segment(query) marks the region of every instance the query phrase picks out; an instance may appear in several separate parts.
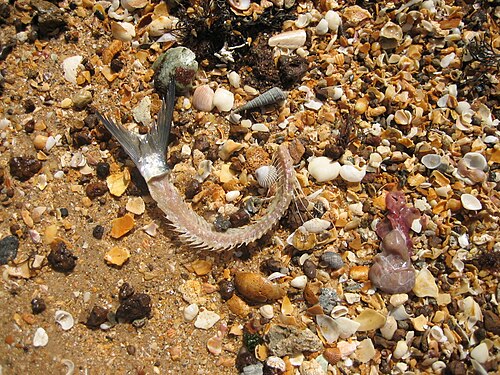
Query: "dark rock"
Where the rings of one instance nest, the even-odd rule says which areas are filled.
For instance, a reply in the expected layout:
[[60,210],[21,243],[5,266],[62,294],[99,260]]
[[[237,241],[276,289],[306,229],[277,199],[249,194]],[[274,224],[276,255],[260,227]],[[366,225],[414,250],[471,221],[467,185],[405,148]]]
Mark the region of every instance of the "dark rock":
[[10,171],[11,175],[21,181],[27,181],[37,173],[42,167],[42,163],[38,160],[32,157],[12,157],[9,163]]
[[278,61],[279,76],[282,84],[285,88],[289,88],[301,80],[304,75],[308,69],[308,62],[305,58],[295,55],[297,56],[281,56]]
[[33,8],[35,8],[37,12],[37,16],[33,18],[34,21],[38,26],[39,33],[43,36],[50,36],[54,35],[67,24],[65,14],[55,5],[47,1],[43,0],[31,0],[31,4]]
[[249,223],[250,221],[250,215],[245,210],[240,208],[239,210],[234,213],[230,215],[229,220],[231,224],[232,227],[240,227],[245,225]]
[[298,164],[302,158],[305,152],[305,148],[301,141],[300,140],[296,138],[289,145],[289,152],[294,164]]
[[65,242],[59,241],[55,245],[51,245],[52,249],[47,258],[49,264],[55,271],[62,272],[68,272],[72,271],[75,267],[77,258],[66,246]]
[[321,266],[335,270],[339,269],[343,267],[344,263],[340,254],[334,252],[328,251],[322,254],[320,258],[320,266]]
[[122,69],[124,65],[124,63],[120,60],[121,59],[115,58],[111,60],[110,66],[112,71],[116,73],[120,72]]
[[105,162],[99,162],[96,166],[96,173],[98,178],[102,180],[106,179],[109,175],[110,173],[110,167],[109,163]]
[[26,113],[32,113],[36,108],[35,104],[31,98],[29,98],[24,101],[23,106],[25,110]]
[[123,283],[119,290],[119,298],[120,302],[122,302],[134,295],[135,291],[133,288],[130,284],[125,282],[126,283]]
[[31,307],[33,314],[39,314],[46,310],[46,306],[45,301],[41,298],[33,298],[31,301]]
[[146,182],[144,178],[141,174],[137,167],[135,167],[130,170],[131,182],[127,191],[130,195],[139,196],[149,195],[149,190]]
[[244,346],[242,346],[237,355],[235,364],[237,369],[241,371],[246,367],[250,365],[258,363],[258,361],[254,354],[248,351],[248,349]]
[[187,184],[185,192],[185,195],[187,199],[191,199],[197,194],[201,191],[201,185],[199,181],[195,179],[191,179]]
[[116,319],[121,322],[131,323],[136,320],[144,318],[149,316],[151,312],[151,298],[146,294],[141,293],[139,294],[135,294],[121,303],[116,312]]
[[228,280],[223,280],[219,282],[219,292],[223,300],[229,300],[233,295],[235,291],[235,286],[233,282]]
[[99,182],[94,182],[87,185],[85,189],[86,193],[87,196],[92,199],[104,195],[108,190],[108,189],[107,185],[103,182],[97,181]]
[[340,301],[340,299],[336,291],[332,289],[328,288],[321,288],[319,298],[319,303],[323,309],[325,313],[326,314],[330,314],[332,310]]
[[100,325],[106,322],[107,320],[108,313],[109,311],[107,309],[100,306],[95,305],[92,309],[85,323],[86,326],[92,329],[96,329],[100,327]]
[[8,261],[16,258],[19,245],[19,240],[15,235],[11,235],[3,238],[0,242],[0,265],[4,265],[8,263]]
[[92,232],[93,237],[99,240],[102,239],[105,229],[104,227],[100,225],[96,225],[93,230],[93,234]]
[[89,134],[85,131],[79,131],[81,132],[77,132],[72,135],[73,142],[76,147],[80,147],[86,145],[92,144],[92,140]]
[[207,151],[210,147],[210,145],[208,137],[205,135],[199,135],[195,140],[193,145],[193,149],[196,149],[203,152]]
[[68,209],[67,209],[63,207],[64,208],[60,208],[59,211],[62,218],[64,218],[68,217],[69,213]]
[[452,375],[466,375],[467,373],[467,367],[465,363],[461,361],[456,360],[449,363],[446,368],[446,373],[448,373]]
[[488,310],[483,310],[484,322],[484,329],[496,335],[500,335],[500,317],[492,311]]
[[303,270],[304,274],[309,278],[307,279],[314,279],[316,278],[317,268],[315,264],[309,259],[308,259],[304,262],[303,266]]
[[282,272],[282,270],[286,267],[281,262],[277,260],[272,258],[268,258],[263,261],[260,266],[260,270],[264,273],[267,274],[271,274],[275,272]]
[[270,353],[273,355],[281,357],[288,355],[293,355],[300,354],[304,352],[317,352],[323,350],[323,345],[318,336],[308,329],[302,330],[292,326],[286,327],[275,325],[269,331],[266,336]]
[[228,230],[231,226],[231,222],[226,218],[222,215],[218,214],[220,215],[217,215],[213,224],[214,225],[214,229],[218,232],[224,232]]
[[275,65],[273,57],[273,49],[267,45],[267,40],[260,38],[250,51],[246,64],[251,67],[255,80],[252,85],[259,89],[268,88],[272,86],[276,86],[280,81],[278,68]]

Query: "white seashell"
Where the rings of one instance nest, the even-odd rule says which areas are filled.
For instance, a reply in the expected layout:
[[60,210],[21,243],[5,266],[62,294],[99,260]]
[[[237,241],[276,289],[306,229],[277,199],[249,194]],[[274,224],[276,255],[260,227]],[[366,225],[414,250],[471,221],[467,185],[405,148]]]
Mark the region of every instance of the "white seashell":
[[82,56],[76,55],[78,56],[74,56],[66,58],[62,63],[62,67],[64,71],[64,78],[68,81],[75,84],[78,82],[76,82],[77,72],[78,68],[83,60],[83,56]]
[[220,316],[216,313],[212,311],[206,310],[202,310],[198,315],[194,324],[196,328],[205,329],[209,329],[213,327],[220,319]]
[[73,362],[71,360],[67,359],[62,359],[61,362],[65,367],[66,365],[66,371],[65,375],[73,375],[74,373],[75,366]]
[[328,23],[326,19],[321,19],[317,25],[316,26],[316,34],[319,35],[324,35],[328,32],[329,28],[329,27]]
[[482,205],[478,198],[470,194],[462,194],[461,197],[461,202],[463,207],[467,210],[475,211],[480,210],[482,209]]
[[341,167],[338,162],[333,162],[333,160],[327,157],[322,156],[320,157],[316,157],[309,160],[308,170],[310,174],[314,177],[317,182],[323,182],[333,180],[339,175]]
[[395,318],[391,315],[392,316],[388,316],[385,324],[381,329],[380,327],[380,331],[383,337],[388,340],[391,340],[394,334],[397,329],[397,322]]
[[339,318],[345,315],[347,315],[348,311],[348,307],[342,305],[338,305],[333,308],[331,313],[330,315],[335,319]]
[[471,169],[485,170],[487,168],[488,164],[486,158],[481,154],[477,152],[469,152],[464,155],[462,159],[464,161],[466,166]]
[[48,336],[46,332],[43,328],[39,327],[35,332],[35,334],[33,338],[33,346],[36,347],[43,347],[47,345],[48,341]]
[[437,168],[441,165],[442,161],[441,156],[440,156],[436,154],[427,154],[422,157],[421,161],[424,166],[428,169],[432,170]]
[[210,160],[204,160],[199,163],[199,164],[197,173],[195,177],[200,183],[204,181],[210,174],[212,172],[212,168],[213,162]]
[[487,144],[493,145],[499,142],[499,138],[497,136],[491,135],[487,135],[483,138],[483,142]]
[[305,30],[299,29],[301,30],[296,30],[284,32],[276,35],[272,37],[268,40],[268,45],[271,47],[277,47],[295,49],[300,47],[304,45],[306,41],[307,37]]
[[400,321],[409,319],[411,317],[406,311],[406,310],[403,305],[400,305],[390,312],[390,314],[396,321]]
[[236,88],[240,88],[241,83],[241,79],[240,75],[236,72],[235,71],[231,71],[228,75],[228,80],[232,87]]
[[342,97],[343,93],[343,90],[341,86],[337,86],[333,88],[333,92],[332,97],[331,95],[332,100],[338,100]]
[[55,320],[61,327],[64,331],[71,329],[74,325],[74,319],[71,314],[63,310],[57,310],[55,313]]
[[393,357],[397,359],[400,359],[407,353],[408,349],[408,344],[403,340],[399,340],[396,346],[396,347],[393,352]]
[[240,191],[234,190],[226,193],[226,201],[228,202],[232,202],[236,200],[240,195],[242,193],[238,192]]
[[298,28],[304,28],[308,26],[313,17],[312,17],[311,13],[302,13],[304,14],[300,14],[295,22],[295,26]]
[[230,91],[227,90],[223,88],[218,88],[215,92],[213,98],[213,103],[216,108],[221,112],[227,112],[231,110],[233,106],[234,102],[234,94]]
[[408,299],[408,295],[405,293],[401,293],[399,294],[395,294],[390,297],[390,304],[395,307],[398,307],[404,304]]
[[150,35],[154,37],[161,36],[165,34],[166,32],[171,30],[174,26],[174,21],[171,17],[165,16],[160,16],[152,21],[148,26],[148,30]]
[[470,355],[471,357],[480,363],[485,363],[488,359],[489,354],[488,351],[488,347],[486,343],[482,341],[482,343],[478,345],[473,349],[471,350]]
[[317,218],[314,218],[305,222],[304,222],[302,226],[306,229],[307,232],[312,233],[319,233],[330,228],[331,224],[330,221],[325,220]]
[[338,339],[339,335],[338,329],[338,325],[334,319],[326,315],[317,315],[316,320],[319,330],[324,338],[328,343],[333,343]]
[[268,305],[264,305],[259,308],[259,311],[262,316],[267,319],[272,319],[274,316],[274,310],[272,305],[266,304]]
[[136,35],[135,28],[131,23],[125,22],[112,22],[111,25],[111,31],[114,38],[119,40],[125,42],[131,41],[135,36]]
[[337,329],[339,333],[339,337],[345,339],[346,339],[352,336],[356,332],[360,325],[360,323],[345,317],[340,317],[336,319],[335,320],[337,324]]
[[467,111],[469,111],[471,108],[470,104],[468,102],[464,101],[460,101],[455,108],[455,111],[460,115]]
[[262,166],[258,168],[255,172],[256,179],[258,183],[261,187],[268,188],[270,188],[276,181],[278,177],[278,175],[276,167],[272,166]]
[[256,123],[251,126],[252,131],[264,132],[268,132],[270,131],[268,127],[265,124],[261,123]]
[[449,97],[449,94],[445,94],[439,99],[438,99],[437,103],[436,103],[439,108],[446,108],[447,106],[448,101]]
[[447,68],[451,63],[454,59],[456,55],[454,52],[451,52],[451,53],[445,56],[441,59],[440,66],[443,68]]
[[199,308],[197,304],[194,303],[184,308],[183,315],[185,320],[187,321],[191,321],[197,316],[199,312]]
[[359,169],[354,166],[350,165],[343,165],[340,169],[340,176],[346,181],[354,183],[359,182],[363,179],[366,174],[366,167]]
[[362,363],[368,363],[375,356],[377,352],[376,352],[372,341],[370,338],[366,338],[359,343],[359,345],[356,350],[356,359]]
[[429,332],[429,336],[430,336],[437,341],[437,342],[442,343],[446,342],[448,340],[441,327],[437,326],[434,326],[430,328]]
[[208,112],[212,111],[214,107],[213,101],[215,92],[207,85],[201,85],[196,88],[193,94],[192,101],[193,107],[198,110]]
[[301,353],[288,358],[291,365],[295,367],[299,367],[304,361],[305,356]]
[[329,29],[335,34],[337,33],[339,28],[342,23],[342,20],[340,16],[336,11],[330,10],[325,14],[325,18],[328,23]]
[[267,366],[273,369],[277,369],[279,373],[284,372],[285,372],[286,368],[286,364],[284,360],[279,357],[275,356],[271,356],[267,358],[266,363]]
[[397,124],[402,125],[407,125],[411,124],[412,120],[412,113],[407,110],[400,110],[402,109],[395,111],[394,119]]
[[299,276],[298,276],[291,280],[290,285],[295,288],[300,289],[304,289],[307,283],[307,276],[303,275]]
[[228,0],[229,3],[231,7],[237,10],[244,11],[250,8],[251,2],[250,0]]

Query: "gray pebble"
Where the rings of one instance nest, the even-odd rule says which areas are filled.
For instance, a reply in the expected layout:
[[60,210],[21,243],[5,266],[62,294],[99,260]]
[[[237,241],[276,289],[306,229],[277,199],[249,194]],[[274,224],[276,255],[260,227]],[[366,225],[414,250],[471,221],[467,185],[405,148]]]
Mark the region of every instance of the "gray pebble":
[[19,239],[15,236],[11,235],[3,238],[0,242],[0,265],[4,265],[8,263],[8,261],[16,258],[19,245]]
[[344,263],[340,254],[334,252],[328,251],[322,254],[320,258],[320,264],[321,266],[335,270],[339,269],[343,267]]
[[322,288],[321,290],[320,288],[319,302],[320,306],[324,309],[325,314],[330,314],[332,310],[340,301],[340,299],[336,291],[330,288]]

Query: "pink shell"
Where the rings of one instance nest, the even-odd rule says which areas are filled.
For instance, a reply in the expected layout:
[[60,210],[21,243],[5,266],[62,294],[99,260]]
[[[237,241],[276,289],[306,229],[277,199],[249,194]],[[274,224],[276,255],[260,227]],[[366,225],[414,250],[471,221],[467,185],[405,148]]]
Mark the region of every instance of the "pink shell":
[[215,92],[207,85],[202,85],[197,87],[193,95],[192,102],[194,108],[201,111],[210,112],[214,107],[213,100]]

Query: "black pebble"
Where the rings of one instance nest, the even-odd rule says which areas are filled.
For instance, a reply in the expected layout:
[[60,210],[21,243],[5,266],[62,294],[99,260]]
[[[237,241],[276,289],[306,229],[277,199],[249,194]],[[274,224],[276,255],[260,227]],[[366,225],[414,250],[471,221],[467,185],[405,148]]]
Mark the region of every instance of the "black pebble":
[[12,176],[21,181],[27,181],[39,171],[42,167],[42,163],[38,160],[32,157],[12,157],[9,162],[10,172]]
[[61,216],[61,217],[65,218],[66,217],[70,214],[69,213],[67,209],[65,208],[60,208],[60,211],[59,209]]
[[62,272],[69,272],[73,270],[76,265],[76,261],[77,257],[67,248],[64,242],[58,242],[48,255],[47,259],[50,265],[55,271]]
[[123,283],[119,290],[119,298],[120,302],[122,302],[131,297],[135,292],[132,286],[128,283]]
[[235,286],[233,282],[228,280],[223,280],[219,282],[219,292],[223,300],[229,300],[233,295],[235,291]]
[[104,227],[100,225],[96,225],[98,226],[94,227],[92,235],[93,235],[93,237],[99,240],[102,239],[104,232]]
[[46,306],[45,301],[41,298],[35,298],[31,300],[31,307],[33,314],[39,314],[46,310]]
[[120,322],[124,322],[131,323],[136,320],[144,318],[149,316],[151,312],[151,298],[145,294],[141,293],[139,294],[135,294],[121,303],[116,312],[116,319]]
[[197,194],[201,191],[201,185],[199,181],[195,179],[191,179],[187,184],[185,192],[185,195],[187,199],[191,199]]
[[15,235],[11,235],[3,238],[0,242],[0,265],[4,265],[8,263],[9,260],[16,258],[19,245],[19,240]]
[[109,176],[110,172],[110,167],[109,163],[105,162],[99,162],[96,167],[96,169],[97,177],[102,180],[106,179]]
[[108,310],[107,309],[100,306],[95,305],[92,309],[87,320],[85,324],[88,327],[92,329],[96,329],[100,327],[99,326],[107,321]]

